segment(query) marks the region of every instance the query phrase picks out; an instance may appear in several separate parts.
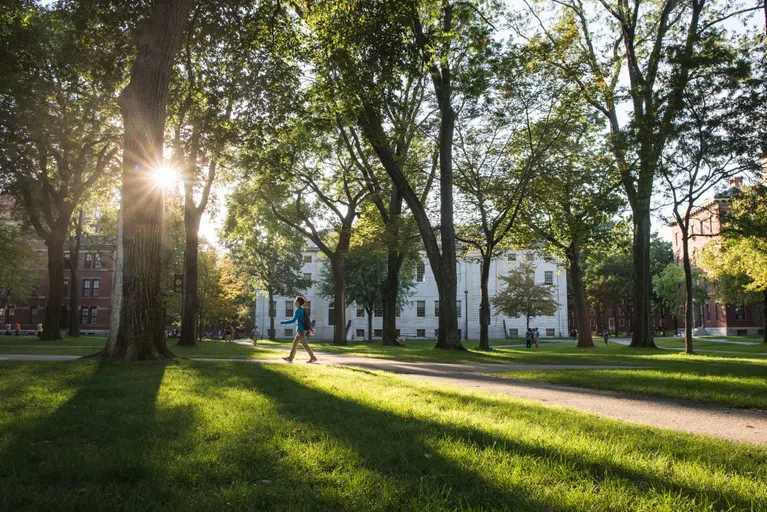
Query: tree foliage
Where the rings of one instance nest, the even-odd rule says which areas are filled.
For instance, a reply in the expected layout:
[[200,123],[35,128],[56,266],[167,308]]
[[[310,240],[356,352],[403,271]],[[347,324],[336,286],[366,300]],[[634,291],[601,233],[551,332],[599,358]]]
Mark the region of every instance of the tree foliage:
[[534,274],[535,268],[530,262],[520,263],[519,267],[510,270],[507,276],[499,276],[505,287],[491,300],[497,312],[515,318],[522,316],[526,317],[526,324],[529,329],[530,318],[555,315],[559,305],[554,298],[554,288],[550,285],[535,282]]

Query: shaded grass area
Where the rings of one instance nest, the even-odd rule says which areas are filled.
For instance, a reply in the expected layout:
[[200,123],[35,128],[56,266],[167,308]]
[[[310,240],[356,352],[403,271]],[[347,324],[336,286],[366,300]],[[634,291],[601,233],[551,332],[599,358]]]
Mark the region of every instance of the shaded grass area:
[[[767,345],[755,343],[746,345],[716,341],[712,341],[707,339],[694,339],[693,344],[693,351],[700,351],[704,353],[711,351],[722,352],[732,352],[761,355],[767,356]],[[685,346],[684,341],[678,338],[664,339],[655,341],[657,345],[663,347],[684,350]]]
[[0,363],[0,489],[0,510],[396,510],[411,511],[462,510],[627,510],[761,510],[767,507],[767,449],[621,423],[568,410],[547,408],[514,399],[369,372],[335,368],[279,365],[271,367],[234,363],[186,363],[171,364],[47,363]]
[[[0,354],[35,354],[58,355],[88,355],[100,351],[104,346],[107,338],[86,336],[77,338],[65,337],[61,340],[53,341],[45,341],[32,337],[0,336]],[[266,347],[258,346],[254,347],[214,340],[208,340],[201,342],[195,347],[181,347],[176,345],[177,340],[169,339],[168,346],[178,356],[184,358],[202,357],[207,358],[265,359],[276,358],[283,354]]]
[[746,353],[740,356],[706,354],[692,355],[666,352],[647,356],[627,356],[621,359],[627,362],[637,362],[643,360],[654,369],[615,369],[514,371],[499,373],[502,377],[527,380],[579,387],[637,393],[653,396],[724,405],[734,407],[767,410],[767,358],[750,356]]

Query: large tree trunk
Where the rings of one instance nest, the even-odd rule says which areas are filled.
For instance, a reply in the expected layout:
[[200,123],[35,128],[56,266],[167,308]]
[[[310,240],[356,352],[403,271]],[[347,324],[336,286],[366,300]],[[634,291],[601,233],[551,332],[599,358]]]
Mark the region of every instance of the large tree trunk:
[[594,346],[590,325],[589,316],[589,311],[579,258],[580,256],[578,247],[572,247],[568,255],[570,270],[571,285],[575,304],[575,312],[578,326],[587,326],[587,328],[578,328],[578,338],[577,347],[582,348],[590,348]]
[[270,318],[269,323],[268,335],[268,339],[274,342],[276,338],[275,321],[275,313],[272,308],[274,297],[274,292],[273,288],[269,287],[267,291],[268,293],[268,313]]
[[70,283],[69,318],[68,335],[72,337],[79,337],[80,334],[78,308],[79,310],[78,289],[78,273],[79,257],[81,245],[82,227],[83,213],[80,209],[75,227],[75,236],[70,242]]
[[336,252],[331,259],[331,274],[335,284],[334,295],[334,345],[344,346],[347,345],[346,337],[345,298],[344,252]]
[[368,319],[368,341],[372,342],[373,338],[373,311],[369,310],[367,311]]
[[633,251],[634,288],[633,303],[634,307],[632,340],[630,346],[639,347],[655,348],[651,323],[651,284],[650,261],[651,217],[648,203],[648,208],[638,207],[633,208],[633,220],[634,228]]
[[480,284],[481,292],[481,298],[479,315],[480,327],[480,350],[490,350],[489,341],[488,326],[490,318],[490,309],[489,288],[488,284],[489,278],[491,258],[490,257],[490,251],[487,255],[483,255],[481,263],[481,280]]
[[185,241],[184,277],[183,313],[180,338],[177,345],[182,346],[196,346],[196,319],[199,308],[198,287],[198,262],[199,230],[201,215],[185,207],[184,221],[186,242]]
[[694,316],[692,269],[689,254],[689,249],[687,231],[683,229],[682,234],[683,256],[683,264],[685,280],[685,351],[688,355],[693,353],[693,338]]
[[43,333],[41,339],[51,341],[61,339],[60,333],[61,311],[63,300],[64,260],[64,237],[57,233],[53,233],[47,237],[46,242],[48,253],[47,268],[48,266],[49,290],[46,305],[46,310],[43,325]]
[[387,258],[387,276],[383,283],[382,297],[383,315],[383,324],[382,343],[385,345],[397,345],[396,321],[397,300],[399,285],[399,273],[405,258],[393,247],[389,247]]
[[119,102],[124,122],[123,180],[122,301],[119,313],[119,324],[113,346],[107,345],[104,357],[121,360],[139,360],[173,358],[172,352],[168,349],[164,329],[164,313],[161,284],[162,258],[161,243],[163,219],[163,190],[154,183],[152,171],[162,164],[167,95],[170,72],[184,32],[192,2],[188,0],[158,0],[152,9],[150,18],[144,21],[137,55],[129,84],[120,95]]
[[382,307],[383,311],[382,328],[382,344],[387,345],[397,345],[396,323],[397,301],[399,289],[399,274],[405,258],[399,250],[400,236],[400,222],[403,198],[397,187],[393,187],[390,198],[388,234],[387,261],[387,275],[382,284]]
[[[767,291],[765,291],[763,295],[762,311],[763,319],[763,343],[767,344]],[[766,15],[767,13],[767,7],[766,9]]]
[[[438,337],[436,347],[463,350],[458,330],[458,321],[456,307],[457,279],[456,270],[456,240],[454,220],[453,181],[453,166],[452,153],[455,122],[455,114],[451,103],[452,88],[449,69],[443,69],[443,84],[436,89],[439,101],[441,115],[439,141],[440,152],[439,156],[440,174],[440,222],[441,264],[439,269],[434,268],[440,299],[440,312]],[[452,17],[452,9],[446,11],[445,17]],[[450,26],[451,20],[447,19],[446,26]]]

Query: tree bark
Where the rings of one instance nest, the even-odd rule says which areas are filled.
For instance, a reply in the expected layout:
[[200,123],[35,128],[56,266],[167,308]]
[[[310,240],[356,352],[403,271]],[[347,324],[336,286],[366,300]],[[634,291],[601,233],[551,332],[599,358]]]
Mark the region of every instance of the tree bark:
[[683,264],[685,280],[685,351],[688,355],[693,353],[693,342],[694,312],[693,295],[692,268],[689,253],[689,243],[686,229],[682,229],[682,235],[683,257]]
[[568,256],[570,267],[570,275],[577,321],[578,325],[589,327],[578,329],[578,338],[577,347],[582,348],[592,348],[594,346],[589,319],[589,312],[584,283],[579,259],[580,255],[579,249],[575,246],[572,246]]
[[480,284],[481,292],[481,298],[479,315],[480,327],[480,350],[490,350],[489,341],[488,325],[490,318],[490,309],[489,288],[488,284],[489,278],[491,258],[490,257],[490,252],[482,255],[481,268],[481,280]]
[[198,262],[199,230],[201,215],[194,211],[185,208],[184,222],[185,228],[184,279],[183,314],[180,339],[176,345],[183,346],[196,346],[196,319],[199,308],[198,287]]
[[79,337],[80,333],[78,312],[79,306],[78,293],[78,275],[79,257],[81,244],[83,213],[80,209],[75,227],[75,235],[74,239],[70,241],[70,283],[69,318],[68,335],[72,337]]
[[387,276],[383,283],[382,297],[383,315],[383,324],[382,343],[385,345],[397,345],[396,323],[397,301],[399,286],[399,273],[405,258],[393,247],[388,247],[387,262]]
[[61,339],[60,330],[61,309],[63,304],[64,255],[64,237],[58,233],[53,233],[47,237],[45,242],[48,250],[48,261],[47,261],[49,284],[49,290],[46,305],[46,311],[43,326],[43,333],[41,339],[51,341]]
[[164,329],[164,313],[161,284],[162,258],[163,190],[153,182],[152,171],[162,164],[167,95],[171,69],[185,29],[192,1],[187,0],[158,0],[153,7],[150,17],[144,21],[130,81],[118,99],[124,121],[123,172],[122,197],[123,201],[122,274],[122,302],[119,313],[119,324],[113,346],[108,343],[102,357],[119,360],[143,360],[173,358],[173,353],[168,349]]
[[634,292],[633,296],[634,316],[632,339],[630,346],[637,347],[655,348],[651,323],[651,289],[650,255],[651,221],[649,203],[647,208],[633,207],[633,222],[634,226],[633,248]]
[[336,251],[330,259],[331,263],[331,274],[335,284],[334,293],[334,345],[343,346],[347,345],[346,337],[345,298],[345,286],[344,263],[345,251]]
[[763,319],[763,343],[767,345],[767,291],[765,291],[763,295],[762,311]]
[[372,342],[373,338],[373,311],[368,310],[367,312],[368,318],[368,340]]
[[387,275],[382,284],[382,307],[383,311],[382,328],[382,344],[387,345],[397,345],[396,321],[397,301],[399,290],[399,275],[404,261],[404,257],[398,247],[400,235],[400,224],[403,199],[402,195],[397,188],[393,187],[390,198],[389,213],[388,218]]
[[274,342],[276,338],[275,321],[275,313],[272,308],[273,301],[274,297],[274,291],[271,287],[267,289],[268,293],[268,298],[269,302],[268,307],[268,312],[270,319],[270,323],[268,331],[268,339]]

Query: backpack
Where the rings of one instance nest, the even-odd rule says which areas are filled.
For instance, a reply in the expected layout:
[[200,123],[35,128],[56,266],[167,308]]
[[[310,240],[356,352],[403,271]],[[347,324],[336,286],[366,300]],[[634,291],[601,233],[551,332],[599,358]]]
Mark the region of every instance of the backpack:
[[301,308],[304,310],[304,318],[303,322],[305,331],[306,330],[310,330],[311,328],[311,322],[310,315],[309,311],[305,308]]

